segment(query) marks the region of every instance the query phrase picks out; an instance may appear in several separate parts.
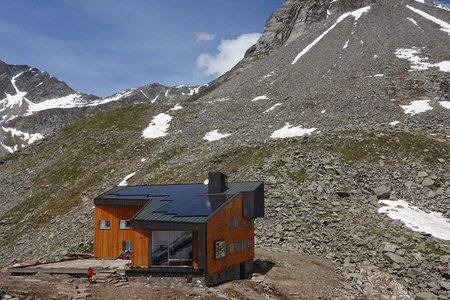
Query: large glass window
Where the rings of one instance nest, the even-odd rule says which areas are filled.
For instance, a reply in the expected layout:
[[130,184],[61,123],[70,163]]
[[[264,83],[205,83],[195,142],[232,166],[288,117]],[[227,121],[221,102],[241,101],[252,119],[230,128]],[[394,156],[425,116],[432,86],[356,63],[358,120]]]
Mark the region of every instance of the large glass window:
[[152,239],[151,262],[152,266],[192,266],[192,232],[188,231],[152,231]]

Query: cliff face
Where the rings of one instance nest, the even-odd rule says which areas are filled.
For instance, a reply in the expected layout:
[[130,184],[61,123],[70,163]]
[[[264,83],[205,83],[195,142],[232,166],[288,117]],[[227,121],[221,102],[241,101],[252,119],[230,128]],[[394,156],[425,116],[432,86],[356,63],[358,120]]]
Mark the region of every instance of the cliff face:
[[377,0],[360,0],[356,1],[348,0],[340,0],[336,1],[330,0],[287,0],[284,4],[273,13],[266,23],[263,33],[256,45],[256,52],[264,52],[269,51],[275,47],[282,45],[286,45],[305,34],[310,27],[311,24],[325,19],[330,16],[342,13],[366,6]]

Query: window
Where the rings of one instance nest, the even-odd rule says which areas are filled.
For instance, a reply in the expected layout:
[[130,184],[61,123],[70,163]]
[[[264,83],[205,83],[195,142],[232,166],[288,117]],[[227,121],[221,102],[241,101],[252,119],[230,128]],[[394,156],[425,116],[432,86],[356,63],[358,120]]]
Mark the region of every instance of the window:
[[132,244],[131,240],[125,240],[123,241],[122,242],[122,250],[123,252],[127,252],[128,253],[132,251]]
[[129,225],[130,221],[128,220],[120,220],[120,229],[129,229],[130,227]]
[[232,254],[234,253],[234,243],[230,243],[229,248],[229,253]]
[[247,247],[248,249],[252,248],[252,242],[253,241],[249,240],[247,242]]
[[243,239],[241,242],[241,249],[244,250],[245,250],[246,247],[246,243]]
[[99,220],[99,229],[104,230],[110,229],[110,221],[108,220]]
[[229,227],[232,228],[236,228],[238,227],[238,223],[239,223],[238,219],[234,217],[230,217],[229,220]]
[[215,253],[215,259],[217,259],[224,258],[226,253],[226,241],[224,240],[217,240],[214,245]]
[[240,244],[241,243],[237,242],[235,244],[235,252],[239,252],[240,250]]
[[151,262],[152,266],[192,266],[192,231],[152,231],[152,237]]

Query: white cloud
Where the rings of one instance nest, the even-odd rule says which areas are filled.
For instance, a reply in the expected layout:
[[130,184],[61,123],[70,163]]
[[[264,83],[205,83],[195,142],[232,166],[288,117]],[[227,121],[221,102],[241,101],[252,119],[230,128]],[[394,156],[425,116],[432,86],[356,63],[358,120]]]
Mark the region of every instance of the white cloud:
[[256,43],[261,34],[259,33],[246,33],[248,34],[243,34],[235,39],[223,39],[218,47],[218,53],[212,55],[207,53],[204,53],[199,56],[197,60],[197,67],[207,75],[221,75],[228,71],[242,59],[247,49],[251,46]]
[[215,39],[215,37],[214,35],[203,31],[196,34],[196,41],[199,42],[211,41]]

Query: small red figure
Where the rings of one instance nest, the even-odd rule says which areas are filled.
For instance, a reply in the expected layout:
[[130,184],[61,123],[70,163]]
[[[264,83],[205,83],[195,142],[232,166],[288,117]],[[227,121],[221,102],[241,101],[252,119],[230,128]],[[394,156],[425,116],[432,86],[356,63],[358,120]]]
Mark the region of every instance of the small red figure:
[[89,282],[92,282],[93,274],[94,276],[94,271],[92,267],[89,267],[87,271],[87,275]]

